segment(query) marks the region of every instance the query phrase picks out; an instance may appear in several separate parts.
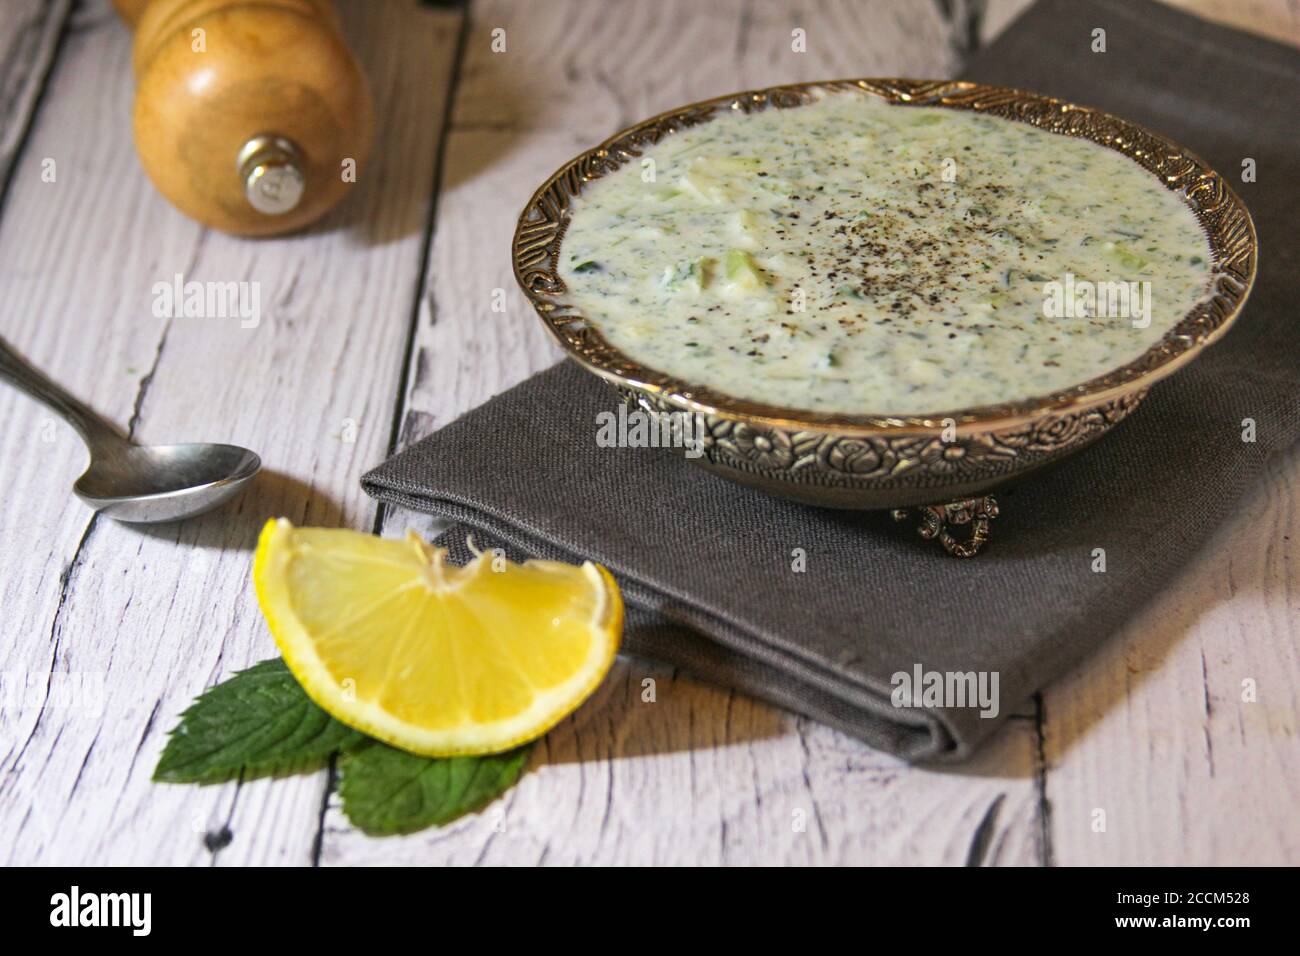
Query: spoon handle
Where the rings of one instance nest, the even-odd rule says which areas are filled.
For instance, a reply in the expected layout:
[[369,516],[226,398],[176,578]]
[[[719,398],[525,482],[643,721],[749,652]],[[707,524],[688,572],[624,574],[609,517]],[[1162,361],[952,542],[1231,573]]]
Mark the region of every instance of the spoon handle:
[[83,403],[29,364],[1,338],[0,340],[0,378],[42,402],[71,425],[83,439],[92,453],[109,450],[128,442],[117,431]]

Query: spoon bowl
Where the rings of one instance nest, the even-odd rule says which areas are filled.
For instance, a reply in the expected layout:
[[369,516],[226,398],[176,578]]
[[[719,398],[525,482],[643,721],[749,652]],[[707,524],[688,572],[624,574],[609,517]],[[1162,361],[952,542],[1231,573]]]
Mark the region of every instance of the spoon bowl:
[[74,493],[91,508],[119,521],[131,523],[154,523],[180,520],[214,508],[237,494],[260,470],[260,457],[250,450],[234,445],[206,443],[185,443],[154,446],[120,445],[105,454],[93,456],[90,465],[74,485]]
[[260,457],[249,449],[227,444],[197,443],[151,446],[136,445],[72,394],[27,363],[22,356],[0,338],[0,381],[8,382],[44,404],[70,424],[86,444],[91,463],[73,486],[76,496],[95,511],[126,523],[151,523],[179,521],[216,507],[237,494],[260,469]]

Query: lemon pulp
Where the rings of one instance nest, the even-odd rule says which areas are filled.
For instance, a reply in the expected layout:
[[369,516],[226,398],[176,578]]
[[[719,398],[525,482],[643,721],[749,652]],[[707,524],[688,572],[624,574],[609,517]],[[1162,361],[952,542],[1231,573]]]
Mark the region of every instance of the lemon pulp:
[[548,561],[509,562],[488,551],[461,568],[447,563],[445,550],[431,547],[411,531],[402,541],[341,529],[297,528],[280,518],[264,526],[254,562],[254,584],[263,613],[288,666],[311,698],[334,717],[376,738],[420,755],[441,756],[498,752],[537,737],[579,706],[606,675],[618,649],[624,608],[616,585],[607,570],[589,562],[580,566]]

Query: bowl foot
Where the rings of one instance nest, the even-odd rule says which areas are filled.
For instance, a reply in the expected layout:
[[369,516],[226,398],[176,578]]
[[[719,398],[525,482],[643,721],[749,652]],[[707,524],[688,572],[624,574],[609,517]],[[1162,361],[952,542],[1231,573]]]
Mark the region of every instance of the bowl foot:
[[[973,557],[981,550],[989,535],[990,521],[998,515],[998,505],[992,495],[962,499],[944,503],[892,510],[894,521],[904,521],[914,514],[921,520],[916,531],[925,539],[937,539],[948,554],[962,558]],[[951,531],[959,526],[965,529],[960,538]]]

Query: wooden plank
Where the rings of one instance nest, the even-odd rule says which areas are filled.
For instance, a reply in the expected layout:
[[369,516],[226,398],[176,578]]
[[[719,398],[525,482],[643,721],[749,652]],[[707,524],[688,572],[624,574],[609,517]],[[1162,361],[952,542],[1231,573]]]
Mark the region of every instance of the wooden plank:
[[[330,794],[319,834],[326,775],[202,789],[148,783],[165,732],[193,693],[273,651],[247,587],[248,547],[264,516],[369,527],[373,512],[354,480],[388,445],[398,382],[409,379],[398,410],[403,442],[422,435],[549,362],[556,354],[512,286],[506,243],[528,191],[558,163],[633,119],[687,101],[749,86],[829,75],[952,73],[972,6],[987,38],[1013,17],[1023,0],[944,4],[819,2],[608,4],[475,3],[425,288],[414,302],[440,117],[460,15],[402,2],[344,8],[388,116],[380,159],[362,193],[308,237],[249,244],[206,233],[168,208],[140,174],[129,141],[129,39],[102,1],[82,5],[23,150],[18,150],[68,4],[18,0],[0,26],[0,170],[17,155],[0,230],[0,331],[26,354],[146,440],[222,436],[262,450],[273,473],[242,501],[208,519],[154,535],[94,521],[65,494],[85,458],[72,433],[12,390],[0,390],[0,480],[14,503],[0,518],[0,666],[6,695],[0,707],[0,862],[306,863],[417,862],[936,863],[1297,862],[1295,733],[1300,454],[1281,460],[1174,588],[1071,677],[1045,692],[1042,721],[1021,718],[957,773],[912,769],[827,729],[642,661],[623,660],[592,702],[546,737],[521,785],[478,816],[403,839],[371,840],[350,827]],[[177,270],[197,279],[260,280],[266,316],[259,330],[151,317],[149,287]],[[1295,37],[1295,8],[1281,0],[1250,0],[1259,33]],[[431,525],[419,515],[391,514],[384,531]],[[399,368],[411,313],[419,319],[408,369]],[[507,28],[507,53],[490,52],[491,29]],[[657,679],[657,704],[640,701],[641,679]],[[793,28],[807,31],[808,54],[788,49]],[[41,183],[42,160],[56,160],[57,181]],[[1091,831],[1095,808],[1107,810],[1107,832]],[[1258,701],[1240,699],[1244,679],[1256,680]],[[507,312],[491,311],[494,289],[506,291]]]
[[[32,508],[7,525],[0,568],[6,591],[5,667],[58,686],[69,672],[86,674],[108,691],[102,714],[93,716],[47,704],[23,708],[0,746],[0,859],[8,863],[311,863],[327,774],[205,788],[156,785],[148,780],[169,729],[190,698],[215,681],[275,652],[249,589],[250,550],[263,520],[281,514],[309,524],[370,526],[374,507],[359,490],[357,476],[385,453],[425,243],[436,141],[461,14],[411,2],[343,5],[350,39],[368,68],[381,114],[375,158],[354,196],[305,236],[250,242],[204,231],[167,206],[140,172],[129,138],[129,35],[108,16],[68,39],[66,60],[36,127],[0,230],[0,255],[9,289],[0,319],[26,353],[148,442],[197,438],[234,441],[261,451],[267,470],[248,494],[223,510],[183,525],[142,532],[104,521],[87,522],[84,510],[62,493],[76,475],[82,452],[62,425],[49,447],[35,443],[45,413],[6,391],[4,409],[18,425],[3,438],[6,483]],[[260,282],[262,319],[255,329],[228,319],[154,319],[150,288],[177,273],[196,280]],[[26,177],[31,156],[56,156],[68,174],[53,191]]]
[[[370,839],[347,824],[333,795],[326,816],[321,863],[903,863],[1032,863],[1038,855],[1035,724],[1021,719],[961,775],[914,769],[822,726],[642,661],[623,660],[593,700],[546,737],[521,785],[484,811],[447,827],[396,839]],[[555,360],[558,354],[512,282],[508,250],[515,219],[535,185],[571,155],[636,119],[685,102],[754,85],[853,74],[947,75],[955,68],[956,54],[936,5],[890,2],[870,16],[855,2],[804,4],[796,14],[781,2],[556,3],[475,2],[447,147],[448,157],[401,431],[403,444],[418,438]],[[434,527],[427,518],[403,512],[387,516],[384,533]],[[641,679],[657,680],[657,703],[641,703]],[[809,53],[791,51],[791,29],[805,29]],[[506,52],[491,52],[492,30],[505,29]],[[491,310],[496,289],[505,290],[506,311]]]
[[1053,857],[1060,864],[1184,865],[1205,864],[1295,865],[1300,862],[1300,833],[1295,824],[1295,808],[1300,801],[1300,722],[1300,447],[1276,461],[1241,503],[1238,514],[1218,532],[1178,581],[1071,677],[1045,692],[1045,746]]
[[[59,49],[59,39],[71,14],[71,1],[20,0],[12,4],[0,20],[0,210],[15,178],[14,166],[26,141],[30,123],[44,92]],[[6,639],[9,627],[28,633],[46,624],[40,612],[58,597],[58,567],[54,556],[74,549],[85,525],[74,520],[56,524],[57,510],[35,506],[28,512],[38,527],[49,535],[45,545],[51,552],[51,559],[37,565],[29,560],[10,561],[8,549],[0,550],[0,605],[6,610]],[[0,643],[0,751],[6,761],[16,750],[23,726],[27,698],[43,692],[35,685],[29,691],[26,670],[17,668],[9,639]],[[15,405],[23,405],[8,389],[0,389],[0,413],[9,424],[0,443],[33,452],[37,440],[56,435],[51,427],[32,428],[33,418],[15,415]],[[32,461],[16,462],[14,454],[0,454],[0,477],[12,494],[32,496],[40,486],[33,480],[23,481],[31,472]],[[0,799],[14,784],[8,774],[0,776]],[[0,286],[8,285],[8,273],[0,262]],[[6,511],[2,537],[8,542],[10,522]],[[8,323],[2,329],[8,338],[18,337]],[[42,454],[32,456],[39,472]]]
[[[119,233],[133,202],[148,208],[149,191],[134,171],[126,122],[130,106],[129,46],[105,8],[66,39],[41,112],[14,167],[0,228],[0,270],[5,292],[0,298],[0,327],[9,341],[52,376],[68,383],[107,416],[126,424],[156,350],[159,330],[146,309],[129,309],[122,294],[120,270],[141,269],[141,260],[129,240],[144,232],[143,223]],[[9,425],[0,436],[0,477],[11,499],[24,507],[4,509],[0,541],[0,589],[5,610],[0,661],[6,684],[0,739],[0,860],[45,860],[61,832],[62,808],[77,779],[46,783],[41,779],[42,761],[28,748],[47,712],[64,725],[80,717],[80,734],[92,740],[100,715],[75,709],[48,710],[61,681],[65,689],[77,667],[59,659],[62,636],[57,629],[58,610],[67,597],[77,555],[90,527],[89,514],[66,493],[84,465],[85,453],[76,437],[43,408],[5,387],[0,390],[0,414]],[[179,251],[194,249],[199,229],[169,222],[152,228],[153,241]],[[77,245],[95,220],[106,224],[93,249]],[[107,692],[103,667],[90,669],[87,679]],[[54,162],[54,182],[41,181],[47,159]],[[112,263],[103,251],[111,245],[118,251]],[[93,268],[101,260],[114,268]]]
[[4,191],[13,162],[25,136],[57,54],[58,43],[72,10],[72,0],[9,0],[4,17],[0,19],[0,197]]
[[[650,3],[616,0],[595,4],[564,0],[532,5],[518,0],[480,0],[472,5],[474,24],[453,117],[456,129],[545,130],[567,133],[576,145],[589,146],[622,127],[673,106],[752,87],[808,80],[867,75],[949,76],[959,67],[956,36],[966,25],[943,17],[939,4],[919,4],[912,0],[881,0],[867,5],[856,0],[825,0],[794,6],[782,0],[734,0],[705,4],[684,0]],[[803,52],[795,50],[795,30],[803,31]],[[502,37],[493,31],[504,31],[505,51],[494,52]]]
[[[1018,719],[958,775],[913,768],[810,721],[794,717],[724,689],[694,681],[641,661],[621,660],[593,699],[544,738],[519,785],[485,810],[444,827],[401,838],[369,839],[350,827],[331,796],[321,862],[325,865],[626,865],[1029,864],[1036,858],[1034,771],[1035,733],[1032,722]],[[642,680],[656,679],[656,703],[642,702]]]

